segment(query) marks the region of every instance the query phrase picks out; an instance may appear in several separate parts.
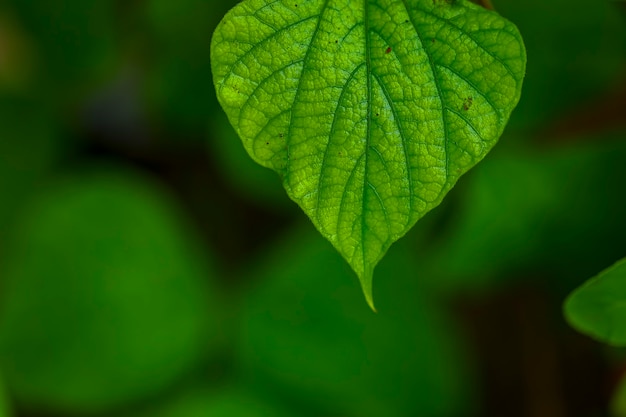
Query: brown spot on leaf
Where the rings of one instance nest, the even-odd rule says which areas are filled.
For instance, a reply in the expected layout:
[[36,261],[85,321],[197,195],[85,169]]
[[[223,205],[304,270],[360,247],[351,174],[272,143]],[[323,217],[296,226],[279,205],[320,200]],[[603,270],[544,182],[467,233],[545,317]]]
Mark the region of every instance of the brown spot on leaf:
[[466,112],[467,111],[472,107],[473,103],[473,97],[468,97],[464,99],[463,108]]

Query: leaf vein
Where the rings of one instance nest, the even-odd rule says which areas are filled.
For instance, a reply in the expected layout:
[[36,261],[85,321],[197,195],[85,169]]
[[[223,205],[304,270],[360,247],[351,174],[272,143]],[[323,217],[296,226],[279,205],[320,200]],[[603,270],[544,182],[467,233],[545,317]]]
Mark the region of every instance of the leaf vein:
[[302,59],[290,62],[286,65],[276,70],[271,72],[268,76],[262,79],[257,85],[253,91],[248,97],[241,107],[239,113],[238,123],[241,124],[242,119],[242,115],[244,111],[249,105],[251,101],[256,95],[259,89],[267,83],[271,78],[273,76],[289,68],[298,64],[302,63],[303,61]]
[[473,42],[482,50],[489,56],[502,65],[506,69],[509,74],[513,76],[515,74],[509,66],[499,57],[492,52],[479,42],[467,31],[457,25],[453,23],[448,19],[445,19],[427,10],[417,7],[421,12],[434,18],[446,25],[451,27],[462,33]]
[[367,152],[363,152],[356,161],[354,166],[351,171],[344,188],[340,202],[339,209],[340,207],[339,214],[337,224],[337,229],[336,234],[339,235],[339,228],[342,223],[343,218],[347,212],[345,209],[345,201],[348,194],[348,188],[361,162],[366,155]]
[[476,134],[481,141],[481,153],[483,152],[486,145],[487,141],[469,120],[469,119],[459,112],[447,106],[446,110],[454,114],[458,117],[470,127]]
[[321,193],[322,183],[324,178],[325,166],[327,162],[327,157],[330,144],[336,129],[336,123],[338,118],[339,108],[340,108],[346,93],[350,84],[355,77],[357,73],[366,63],[362,63],[355,68],[348,78],[337,102],[337,105],[334,112],[329,137],[324,150],[318,183],[317,190],[316,217],[319,224],[321,225],[320,213]]
[[464,77],[456,71],[448,66],[440,64],[436,64],[437,67],[448,71],[464,82],[477,92],[477,94],[486,101],[489,106],[500,116],[500,112],[498,108],[488,96],[487,94],[482,91],[470,80]]
[[372,103],[372,75],[371,52],[370,24],[369,19],[369,0],[364,0],[363,4],[364,10],[364,20],[365,30],[364,37],[365,47],[367,90],[367,108],[366,121],[367,125],[366,136],[365,150],[364,183],[362,187],[361,218],[361,243],[360,241],[363,270],[364,275],[367,276],[366,267],[365,239],[366,221],[365,210],[366,184],[368,181],[369,169],[368,171],[369,150],[371,139]]
[[[408,15],[411,23],[426,55],[427,56],[433,78],[434,83],[437,89],[439,99],[441,107],[443,129],[444,131],[444,143],[446,184],[450,176],[449,171],[449,163],[448,140],[449,136],[448,127],[445,116],[445,105],[442,93],[442,89],[440,83],[432,57],[432,53],[428,49],[418,28],[411,14],[411,11],[406,0],[402,0]],[[445,188],[442,188],[441,193],[443,193]]]
[[[281,28],[277,31],[273,32],[267,37],[254,44],[251,48],[243,53],[238,59],[228,66],[228,69],[224,75],[222,80],[226,80],[230,75],[234,74],[236,66],[249,56],[256,50],[260,48],[270,41],[278,36],[282,33],[296,26],[321,16],[322,15],[314,15],[300,20]],[[305,55],[306,55],[310,49],[310,44]],[[222,88],[224,84],[222,81]],[[318,29],[319,27],[319,21],[318,23]]]
[[[379,85],[390,107],[393,117],[397,124],[404,156],[407,172],[407,176],[409,191],[409,212],[413,212],[413,184],[412,173],[409,158],[409,153],[406,141],[405,132],[401,119],[398,115],[397,111],[388,91],[387,88],[377,74],[373,73],[372,75]],[[409,220],[410,222],[410,215]]]
[[386,207],[384,203],[375,186],[369,181],[366,182],[369,187],[374,193],[378,200],[384,215],[386,224],[387,224],[388,234],[384,244],[385,245],[390,242],[389,241],[391,237],[392,231],[392,229],[391,224],[389,219]]
[[[293,128],[293,109],[298,101],[301,89],[303,74],[308,62],[312,48],[313,43],[319,32],[320,26],[325,12],[328,7],[329,0],[325,0],[325,1],[318,15],[314,16],[319,18],[316,25],[315,29],[312,34],[310,41],[303,58],[303,66],[301,74],[296,87],[296,91],[291,108],[290,118],[286,140],[288,147],[291,140]],[[285,169],[286,174],[289,175],[289,168],[290,160],[288,160]]]
[[250,143],[255,143],[259,137],[266,129],[266,128],[270,126],[272,122],[291,110],[290,109],[286,109],[268,119],[268,120],[264,127],[259,130]]

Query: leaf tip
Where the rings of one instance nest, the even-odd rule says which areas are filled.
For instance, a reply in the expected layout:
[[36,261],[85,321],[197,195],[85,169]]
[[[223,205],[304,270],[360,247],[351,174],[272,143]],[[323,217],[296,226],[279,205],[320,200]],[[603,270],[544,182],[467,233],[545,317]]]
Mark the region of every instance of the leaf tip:
[[369,306],[374,313],[378,313],[378,312],[374,304],[373,298],[371,296],[369,297],[366,296],[366,299]]
[[373,312],[377,314],[377,309],[376,309],[373,297],[372,284],[372,273],[364,276],[359,276],[363,292],[367,303]]

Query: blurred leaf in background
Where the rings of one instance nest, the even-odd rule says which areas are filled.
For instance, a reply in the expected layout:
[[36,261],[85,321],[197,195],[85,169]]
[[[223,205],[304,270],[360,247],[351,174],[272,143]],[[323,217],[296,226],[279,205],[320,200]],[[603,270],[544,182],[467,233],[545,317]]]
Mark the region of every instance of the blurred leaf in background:
[[626,244],[626,224],[623,220],[623,209],[626,205],[626,197],[623,192],[623,180],[626,176],[626,134],[617,133],[583,140],[585,144],[571,145],[557,149],[541,149],[523,148],[517,145],[500,147],[469,175],[459,191],[459,202],[452,217],[430,261],[439,267],[434,275],[441,285],[449,285],[457,290],[470,288],[483,289],[507,283],[496,281],[523,276],[524,272],[541,271],[552,274],[551,284],[569,288],[621,255]]
[[516,129],[530,130],[584,104],[586,100],[606,92],[623,75],[626,62],[626,21],[618,12],[617,5],[607,0],[527,0],[522,2],[517,0],[493,0],[498,12],[515,22],[523,36],[527,50],[528,62],[522,97],[509,123],[509,131]]
[[187,390],[174,399],[159,407],[153,407],[150,411],[137,413],[126,417],[237,417],[286,417],[292,415],[274,404],[269,403],[243,388],[226,386],[218,388],[210,388],[198,387]]
[[10,417],[9,410],[8,400],[6,395],[4,391],[4,387],[1,378],[0,381],[0,417]]
[[626,258],[617,263],[586,282],[572,293],[565,302],[564,308],[566,317],[571,325],[583,333],[603,342],[618,346],[626,346]]
[[75,172],[63,178],[32,201],[19,219],[19,232],[2,271],[3,286],[0,316],[0,367],[8,388],[21,406],[70,414],[101,412],[158,392],[191,370],[210,349],[216,338],[216,298],[211,287],[214,275],[206,264],[209,254],[198,252],[200,247],[184,223],[175,204],[155,185],[130,171],[108,167]]
[[358,282],[342,259],[310,226],[304,231],[298,230],[266,254],[261,265],[250,268],[257,285],[249,290],[242,311],[242,325],[238,348],[241,364],[241,378],[268,392],[296,399],[307,416],[332,415],[361,417],[382,416],[390,417],[411,415],[430,416],[470,415],[474,405],[471,400],[474,386],[470,381],[466,359],[453,325],[439,303],[420,288],[420,278],[412,262],[411,248],[406,246],[410,240],[391,251],[380,266],[379,275],[382,281],[377,290],[380,315],[372,314],[360,296]]

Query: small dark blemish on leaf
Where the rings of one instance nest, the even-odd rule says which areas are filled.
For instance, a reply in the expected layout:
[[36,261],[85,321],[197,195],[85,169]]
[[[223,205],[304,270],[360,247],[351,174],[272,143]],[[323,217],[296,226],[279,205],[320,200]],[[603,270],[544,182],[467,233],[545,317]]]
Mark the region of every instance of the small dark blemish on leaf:
[[377,118],[378,117],[381,115],[378,113],[375,114]]
[[385,52],[387,54],[391,53],[392,49],[391,47],[388,47]]
[[271,143],[268,141],[266,141],[266,145],[269,145]]
[[337,40],[335,40],[335,42],[337,45],[339,41]]
[[409,20],[407,19],[406,18],[405,23],[409,23]]
[[436,38],[432,38],[431,41],[433,44],[437,42]]
[[472,107],[473,103],[473,97],[467,97],[464,101],[463,105],[463,109],[466,111],[467,111]]
[[279,136],[281,138],[285,137],[284,136],[284,133],[280,133]]

